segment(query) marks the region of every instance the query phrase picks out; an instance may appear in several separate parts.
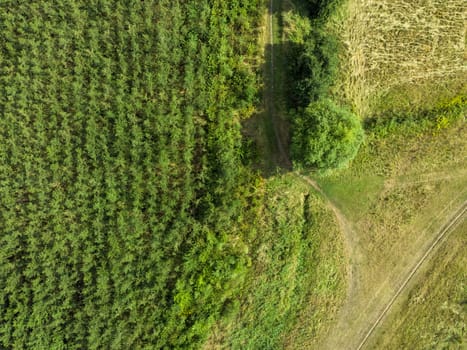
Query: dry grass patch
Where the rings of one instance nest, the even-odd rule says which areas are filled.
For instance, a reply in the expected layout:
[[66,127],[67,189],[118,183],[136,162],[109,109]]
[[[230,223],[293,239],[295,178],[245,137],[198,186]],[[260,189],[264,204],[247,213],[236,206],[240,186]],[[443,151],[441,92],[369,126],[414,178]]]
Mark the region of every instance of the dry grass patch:
[[463,349],[467,344],[467,277],[466,273],[467,259],[465,248],[467,244],[467,223],[465,219],[462,224],[454,231],[442,245],[436,255],[422,272],[419,279],[413,283],[413,288],[409,293],[405,293],[399,302],[395,306],[393,315],[389,317],[385,325],[376,336],[370,347],[376,349],[401,349],[406,348],[415,349]]
[[350,349],[356,346],[370,326],[398,288],[409,270],[418,260],[429,246],[440,228],[467,198],[467,140],[463,136],[466,132],[465,121],[459,120],[450,127],[435,135],[430,131],[416,135],[394,134],[382,139],[369,138],[369,142],[356,159],[350,168],[337,175],[320,179],[321,184],[330,197],[339,205],[353,223],[358,242],[358,249],[353,253],[356,283],[355,292],[344,309],[341,320],[329,338],[330,342],[326,344],[329,349]]
[[467,67],[466,39],[467,5],[464,0],[348,0],[330,22],[330,26],[337,32],[344,45],[342,74],[335,90],[336,94],[352,105],[360,115],[365,116],[385,110],[410,108],[414,106],[428,108],[443,99],[449,99],[461,92],[466,93]]

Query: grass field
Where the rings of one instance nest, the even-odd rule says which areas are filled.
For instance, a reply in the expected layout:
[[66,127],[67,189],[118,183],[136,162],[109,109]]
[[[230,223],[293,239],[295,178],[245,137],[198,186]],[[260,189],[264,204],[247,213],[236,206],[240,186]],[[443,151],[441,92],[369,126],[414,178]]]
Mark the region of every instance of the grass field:
[[[311,179],[292,171],[288,154],[288,79],[286,45],[292,35],[304,36],[313,22],[304,17],[310,1],[217,0],[175,1],[72,0],[23,2],[4,0],[0,8],[0,349],[183,349],[187,348],[224,349],[339,349],[354,344],[398,284],[407,267],[420,256],[440,226],[467,196],[465,108],[457,120],[440,114],[432,126],[411,129],[397,124],[385,133],[370,131],[366,143],[349,169],[316,177],[324,191],[319,192]],[[329,23],[329,29],[339,33],[346,48],[343,71],[334,94],[365,117],[392,109],[423,108],[462,93],[465,15],[461,0],[416,0],[416,12],[404,1],[351,0]],[[256,140],[257,162],[249,158],[248,136]],[[282,31],[285,11],[298,30]],[[258,66],[263,64],[264,91],[258,91]],[[261,63],[255,39],[259,33],[265,59]],[[257,98],[262,92],[263,102],[250,121]],[[436,290],[432,300],[442,300],[443,290]]]
[[467,344],[467,332],[466,328],[467,318],[467,276],[466,272],[467,258],[465,251],[467,244],[467,221],[465,221],[453,232],[440,248],[436,255],[420,275],[418,281],[414,281],[412,289],[401,298],[400,302],[395,306],[393,315],[387,320],[386,325],[379,333],[375,335],[375,341],[368,347],[376,349],[464,349]]
[[[300,17],[296,3],[288,1],[279,6],[275,3],[273,17],[265,16],[263,44],[265,48],[264,77],[264,107],[249,129],[256,130],[256,140],[262,162],[258,165],[268,175],[262,211],[261,237],[256,241],[252,273],[247,278],[246,296],[238,301],[239,314],[219,323],[205,345],[205,349],[351,349],[357,345],[370,325],[397,289],[407,271],[423,253],[441,226],[467,197],[466,126],[462,117],[444,119],[443,111],[431,118],[437,122],[394,125],[384,130],[369,129],[366,143],[350,167],[338,173],[331,173],[317,178],[326,195],[345,215],[353,243],[349,262],[344,256],[343,237],[332,211],[326,208],[325,202],[314,195],[310,187],[294,174],[274,175],[274,168],[282,163],[278,141],[283,142],[287,138],[273,129],[276,124],[283,128],[284,102],[284,46],[280,43],[288,35],[299,35],[309,22]],[[431,84],[437,84],[440,73],[417,78],[416,73],[426,62],[419,62],[401,73],[413,75],[413,80],[402,82],[402,74],[397,76],[392,59],[383,65],[368,47],[366,52],[382,70],[368,70],[351,82],[369,90],[375,89],[376,94],[347,94],[341,101],[350,103],[366,117],[365,111],[380,112],[401,109],[424,109],[431,106],[422,99],[411,98],[410,106],[398,97],[411,93],[423,95]],[[458,76],[443,73],[451,90],[441,87],[433,91],[433,105],[440,106],[442,99],[459,95]],[[288,22],[303,27],[287,28],[282,32],[280,26],[284,24],[284,13]],[[345,294],[345,273],[351,269],[351,279],[347,281],[347,302],[343,302]],[[431,59],[436,62],[444,49],[436,46]],[[404,56],[402,44],[394,59],[401,61]],[[377,104],[383,96],[389,103],[383,108]],[[371,5],[367,15],[378,21]],[[421,15],[426,16],[429,7],[420,6]],[[378,15],[391,11],[385,4]],[[270,38],[267,34],[272,22],[274,29]],[[441,72],[441,66],[432,66],[433,71]],[[455,60],[447,62],[461,70]],[[450,3],[439,10],[448,12]],[[461,102],[460,115],[466,111]],[[344,93],[350,92],[356,85],[350,86]],[[274,58],[274,70],[269,58]],[[384,74],[391,70],[391,78]],[[452,20],[459,26],[457,17]],[[351,20],[362,20],[354,16]]]
[[463,0],[385,0],[381,1],[363,0],[346,0],[345,4],[330,22],[330,27],[340,36],[344,49],[341,76],[334,90],[336,96],[352,106],[363,117],[390,110],[399,109],[427,108],[441,100],[451,98],[460,92],[466,92],[466,83],[467,78],[465,25],[467,18],[467,6]]
[[[338,34],[343,45],[341,69],[332,95],[343,104],[349,105],[364,119],[385,116],[398,122],[380,131],[369,128],[366,143],[350,167],[340,173],[319,177],[318,181],[325,192],[346,216],[352,226],[356,243],[351,258],[353,276],[350,293],[337,322],[322,345],[323,349],[352,349],[356,347],[398,288],[407,272],[423,254],[442,225],[467,198],[467,149],[465,117],[467,110],[465,102],[467,71],[465,63],[465,33],[466,7],[463,1],[385,1],[349,0],[328,22],[328,30]],[[457,117],[447,122],[444,112],[422,112],[453,105],[454,101],[459,101]],[[387,349],[414,348],[406,343],[389,343],[389,334],[384,341]],[[417,335],[416,326],[407,331],[414,340]],[[435,317],[435,309],[431,315],[425,310],[426,317]],[[430,115],[431,121],[424,120],[422,115]]]
[[348,305],[344,308],[342,325],[337,325],[330,337],[328,348],[352,348],[362,336],[369,323],[389,300],[401,281],[407,270],[430,243],[439,228],[467,197],[467,168],[466,159],[467,142],[465,138],[466,126],[463,120],[459,119],[456,123],[438,133],[428,129],[423,132],[408,133],[395,131],[383,137],[369,135],[367,143],[349,168],[335,175],[323,176],[317,180],[330,198],[338,205],[351,223],[356,236],[357,245],[352,258],[352,264],[356,270],[354,290]]
[[[314,294],[319,284],[311,272],[302,271],[305,275],[290,273],[289,279],[276,272],[283,270],[283,262],[272,254],[268,265],[258,264],[249,280],[252,292],[247,301],[241,301],[239,316],[219,326],[205,348],[262,349],[280,348],[303,349],[351,349],[362,337],[369,324],[394,293],[408,268],[417,259],[448,217],[467,196],[467,182],[465,124],[460,117],[445,122],[395,125],[382,131],[370,130],[366,143],[351,166],[341,172],[319,177],[319,182],[327,196],[342,210],[350,224],[354,249],[350,258],[352,277],[348,291],[348,302],[342,305],[343,289],[329,289],[327,298],[310,298],[308,303],[297,294],[291,294],[287,287],[296,281],[309,280],[309,293]],[[264,236],[275,245],[291,245],[300,221],[297,216],[297,201],[311,188],[298,190],[300,179],[291,175],[268,178],[268,192],[274,188],[288,198],[280,205],[272,195],[266,195],[265,223],[285,207],[289,208],[287,219],[291,226],[285,230],[289,240],[282,241],[270,233]],[[273,40],[265,40],[269,49],[272,43],[280,43],[286,36],[297,35],[308,25],[292,2],[284,2],[281,15],[286,15],[287,24],[298,26],[285,28],[284,37],[276,26],[284,24],[275,14],[272,19],[276,29],[273,33]],[[278,160],[276,138],[272,120],[268,120],[270,109],[262,115],[264,124],[257,123],[261,148],[269,173]],[[270,91],[271,73],[265,70],[266,105],[273,103],[275,114],[283,113],[284,84],[284,62],[275,55],[276,69],[272,71],[276,90]],[[324,255],[298,261],[319,265],[330,261],[333,268],[346,269],[346,259],[337,259]],[[336,221],[316,227],[324,233],[337,231]],[[293,264],[301,254],[292,248],[288,261]],[[282,229],[270,223],[261,228],[265,232]],[[405,108],[399,101],[388,103],[388,109]],[[400,84],[394,80],[390,88],[404,94]],[[425,81],[414,81],[410,87],[418,91]],[[303,310],[302,315],[284,312],[294,310],[299,304]],[[366,95],[364,101],[377,101],[375,96]],[[414,100],[418,107],[425,108],[429,106]],[[433,120],[444,120],[442,114],[433,117]],[[283,50],[284,46],[274,45],[277,51]],[[375,84],[374,88],[383,91],[384,87]],[[268,68],[270,63],[267,58],[264,67]],[[388,78],[380,75],[381,83]],[[287,271],[300,271],[289,267]],[[443,94],[436,91],[438,99]],[[266,58],[271,53],[265,50]],[[456,93],[460,90],[452,86]]]
[[[343,212],[351,226],[353,250],[350,257],[352,277],[347,301],[340,312],[337,323],[333,325],[325,340],[316,344],[317,349],[354,349],[398,288],[409,269],[418,261],[429,246],[441,227],[467,198],[467,149],[465,117],[467,110],[464,97],[466,76],[464,31],[465,7],[461,1],[414,1],[346,1],[343,6],[328,22],[328,30],[339,35],[343,48],[340,73],[332,95],[342,103],[350,106],[365,120],[383,115],[398,121],[381,129],[367,127],[368,137],[359,154],[350,167],[338,173],[315,176],[325,193]],[[453,116],[449,108],[458,102]]]

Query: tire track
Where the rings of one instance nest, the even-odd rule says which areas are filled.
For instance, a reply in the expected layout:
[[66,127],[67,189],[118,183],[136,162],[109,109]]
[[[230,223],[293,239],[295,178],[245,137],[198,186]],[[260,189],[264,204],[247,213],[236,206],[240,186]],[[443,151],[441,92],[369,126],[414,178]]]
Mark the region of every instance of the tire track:
[[269,112],[273,129],[280,160],[278,165],[286,169],[291,170],[292,168],[292,163],[285,149],[284,143],[281,136],[280,129],[281,119],[277,114],[275,106],[275,95],[276,93],[275,82],[274,41],[274,0],[270,0],[269,5],[269,14],[268,18],[269,22],[268,31],[269,29],[269,42],[270,50],[269,81],[270,81],[266,104]]
[[402,284],[376,320],[372,325],[367,333],[356,349],[359,350],[364,346],[375,330],[397,299],[400,296],[416,273],[427,259],[430,254],[449,233],[453,231],[453,228],[463,220],[463,217],[467,210],[467,201],[465,201],[448,222],[442,227],[431,246],[426,250],[424,254],[419,260],[410,272]]

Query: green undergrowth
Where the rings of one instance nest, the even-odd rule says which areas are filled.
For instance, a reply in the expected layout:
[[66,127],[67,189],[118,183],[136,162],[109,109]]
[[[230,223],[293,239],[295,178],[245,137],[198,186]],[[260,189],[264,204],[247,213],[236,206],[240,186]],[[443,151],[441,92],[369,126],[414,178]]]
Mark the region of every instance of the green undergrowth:
[[285,82],[288,86],[288,109],[296,109],[306,108],[309,104],[322,98],[329,98],[330,88],[335,80],[339,63],[339,53],[341,49],[336,37],[330,32],[326,31],[325,21],[332,11],[330,4],[336,2],[328,1],[309,2],[296,0],[284,5],[283,13],[281,13],[283,30],[283,43],[285,55],[288,63],[286,67],[287,73],[287,78]]
[[366,116],[377,115],[384,117],[390,115],[396,111],[400,114],[419,114],[421,109],[426,110],[435,110],[449,101],[454,101],[466,96],[467,92],[467,87],[461,73],[456,76],[449,77],[444,81],[440,79],[428,82],[421,86],[411,83],[404,84],[393,88],[379,95],[369,98],[368,109]]
[[243,297],[238,300],[239,313],[229,321],[221,324],[208,343],[205,348],[252,349],[272,349],[287,348],[296,349],[316,342],[327,327],[345,295],[345,262],[340,232],[332,212],[324,205],[323,200],[310,191],[310,187],[295,175],[290,174],[276,177],[268,181],[264,195],[265,205],[261,213],[262,223],[259,228],[261,234],[257,236],[252,248],[253,266],[251,273],[247,277]]
[[402,134],[408,136],[425,132],[431,131],[435,134],[448,127],[460,119],[465,118],[467,111],[467,95],[458,95],[456,97],[438,102],[434,107],[427,109],[420,108],[416,109],[401,111],[394,110],[385,112],[365,120],[365,126],[369,133],[373,134],[373,138],[381,138],[390,134]]

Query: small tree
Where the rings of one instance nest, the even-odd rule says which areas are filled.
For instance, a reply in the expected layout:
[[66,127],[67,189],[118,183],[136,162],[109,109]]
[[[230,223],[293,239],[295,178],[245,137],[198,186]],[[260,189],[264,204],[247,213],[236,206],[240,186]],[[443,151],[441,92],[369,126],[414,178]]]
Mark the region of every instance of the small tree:
[[300,166],[322,170],[341,168],[354,158],[364,138],[364,132],[360,121],[356,115],[344,109],[337,106],[330,100],[322,100],[309,104],[307,108],[296,113],[292,122],[292,138],[291,151],[294,162]]

